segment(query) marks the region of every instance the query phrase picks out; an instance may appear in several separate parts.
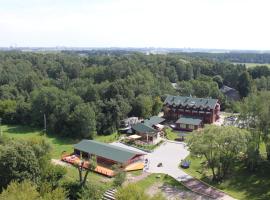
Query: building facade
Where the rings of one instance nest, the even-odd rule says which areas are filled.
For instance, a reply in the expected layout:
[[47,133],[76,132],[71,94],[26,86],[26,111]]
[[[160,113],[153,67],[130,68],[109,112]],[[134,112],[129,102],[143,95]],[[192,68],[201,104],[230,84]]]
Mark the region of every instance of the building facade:
[[187,117],[201,119],[203,124],[204,123],[208,123],[209,124],[214,122],[219,119],[220,111],[220,105],[217,99],[205,98],[183,97],[185,96],[172,96],[170,95],[165,99],[163,109],[164,113],[164,117],[168,120],[172,120],[176,121],[182,117]]

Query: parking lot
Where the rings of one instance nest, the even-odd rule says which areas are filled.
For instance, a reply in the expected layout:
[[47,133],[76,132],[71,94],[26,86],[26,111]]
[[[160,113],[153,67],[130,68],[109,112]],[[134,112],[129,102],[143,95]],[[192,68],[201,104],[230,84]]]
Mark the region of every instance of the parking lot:
[[[151,153],[146,153],[145,159],[149,160],[148,161],[146,165],[144,170],[147,172],[154,173],[163,173],[168,174],[178,180],[184,180],[191,177],[178,167],[181,161],[182,160],[186,158],[189,154],[189,152],[185,146],[185,144],[181,142],[165,141],[163,144],[158,147]],[[129,149],[138,151],[143,152],[140,150],[126,145],[118,142],[116,142],[111,144]],[[159,163],[163,163],[161,167],[157,167]]]

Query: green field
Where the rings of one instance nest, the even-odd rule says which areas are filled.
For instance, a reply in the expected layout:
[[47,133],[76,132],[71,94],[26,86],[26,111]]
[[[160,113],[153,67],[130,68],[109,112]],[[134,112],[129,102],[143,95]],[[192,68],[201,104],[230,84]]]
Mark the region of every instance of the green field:
[[266,66],[270,67],[270,63],[263,63],[265,64],[259,63],[233,63],[236,64],[245,64],[247,68],[251,68],[257,66]]
[[[5,125],[3,126],[2,127],[3,135],[8,137],[22,139],[26,139],[34,137],[42,137],[46,139],[51,145],[53,149],[52,150],[52,158],[58,159],[60,158],[63,151],[69,152],[69,153],[73,152],[73,145],[80,141],[81,140],[76,140],[74,139],[57,137],[43,134],[42,130],[25,126],[19,126]],[[95,140],[108,143],[111,142],[116,141],[119,137],[117,133],[112,133],[114,134],[103,136],[103,135],[95,137]]]
[[25,126],[10,126],[4,125],[3,127],[2,125],[3,135],[11,138],[20,139],[27,139],[35,137],[45,138],[51,145],[52,147],[52,157],[56,159],[60,158],[63,151],[72,152],[73,152],[73,144],[74,144],[79,141],[65,138],[59,138],[51,136],[45,135],[44,135],[40,129],[33,128]]

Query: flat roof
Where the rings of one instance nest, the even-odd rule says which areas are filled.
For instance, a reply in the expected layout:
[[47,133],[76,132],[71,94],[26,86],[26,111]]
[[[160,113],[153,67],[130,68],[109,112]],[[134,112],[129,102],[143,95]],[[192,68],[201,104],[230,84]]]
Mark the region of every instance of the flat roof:
[[92,140],[83,140],[78,143],[74,145],[74,149],[81,151],[98,156],[115,161],[119,162],[120,163],[124,163],[129,160],[138,155],[144,155],[144,154],[139,152],[128,149],[127,149],[109,144],[104,143]]
[[180,117],[175,123],[183,124],[196,125],[200,125],[202,121],[203,120],[199,118],[185,117]]

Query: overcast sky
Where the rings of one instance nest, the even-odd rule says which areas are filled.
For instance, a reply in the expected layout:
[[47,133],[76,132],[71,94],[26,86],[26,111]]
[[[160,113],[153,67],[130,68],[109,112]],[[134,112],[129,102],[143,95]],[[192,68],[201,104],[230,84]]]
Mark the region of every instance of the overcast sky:
[[34,46],[53,47],[57,46],[80,47],[163,47],[186,48],[207,48],[230,49],[247,49],[270,50],[270,0],[0,0],[0,46],[4,47],[13,46]]

